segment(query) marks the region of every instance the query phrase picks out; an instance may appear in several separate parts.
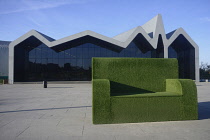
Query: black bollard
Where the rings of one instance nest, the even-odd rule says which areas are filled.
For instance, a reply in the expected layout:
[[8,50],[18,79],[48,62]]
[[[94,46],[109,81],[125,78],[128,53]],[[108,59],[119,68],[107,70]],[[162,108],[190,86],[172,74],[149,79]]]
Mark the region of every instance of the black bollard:
[[44,80],[43,82],[44,88],[47,88],[47,80]]

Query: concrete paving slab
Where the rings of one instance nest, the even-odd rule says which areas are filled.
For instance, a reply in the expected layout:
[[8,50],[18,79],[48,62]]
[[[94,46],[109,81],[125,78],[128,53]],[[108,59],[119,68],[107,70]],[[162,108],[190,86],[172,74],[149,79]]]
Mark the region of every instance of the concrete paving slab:
[[210,135],[210,83],[196,83],[198,92],[199,120],[187,121],[150,122],[141,123],[119,124],[93,125],[92,122],[92,88],[91,84],[49,84],[47,89],[44,89],[41,84],[24,84],[4,85],[0,85],[0,140],[38,140],[52,140],[56,139],[63,140],[71,139],[78,140],[87,140],[98,139],[103,140],[107,139],[112,140],[135,140],[139,139],[152,140],[166,140],[170,139],[175,140],[205,140],[209,139]]

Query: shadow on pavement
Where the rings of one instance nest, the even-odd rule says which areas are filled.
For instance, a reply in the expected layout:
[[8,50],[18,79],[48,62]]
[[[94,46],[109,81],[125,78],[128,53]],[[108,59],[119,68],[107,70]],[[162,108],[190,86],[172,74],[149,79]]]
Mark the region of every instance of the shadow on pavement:
[[[198,116],[199,120],[208,119],[210,119],[210,102],[201,102],[199,103],[198,104]],[[7,113],[22,112],[36,111],[47,110],[55,110],[62,109],[77,108],[82,108],[93,107],[91,106],[76,106],[72,107],[67,107],[55,108],[51,108],[35,109],[22,110],[6,111],[1,111],[0,114],[3,113]]]
[[49,108],[39,109],[35,109],[21,110],[8,111],[4,111],[0,112],[1,113],[7,113],[20,112],[34,111],[48,110],[52,110],[63,109],[76,108],[82,108],[93,107],[91,106],[76,106],[74,107],[68,107],[54,108]]
[[202,102],[198,103],[198,108],[199,120],[205,119],[209,119],[210,117],[210,102]]

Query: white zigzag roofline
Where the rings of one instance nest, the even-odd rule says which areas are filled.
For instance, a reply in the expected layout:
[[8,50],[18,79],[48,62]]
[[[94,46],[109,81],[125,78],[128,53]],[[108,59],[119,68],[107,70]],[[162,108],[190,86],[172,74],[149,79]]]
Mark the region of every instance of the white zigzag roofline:
[[10,43],[10,47],[13,47],[17,45],[21,42],[32,36],[36,37],[38,39],[42,42],[49,47],[53,47],[57,45],[72,41],[79,38],[87,36],[92,36],[90,37],[96,38],[114,45],[122,48],[126,48],[133,40],[138,34],[142,34],[146,40],[150,43],[153,48],[156,50],[159,36],[160,34],[162,37],[163,42],[164,46],[168,48],[173,41],[181,34],[190,42],[193,47],[198,48],[198,46],[182,28],[177,29],[170,37],[171,38],[167,39],[166,36],[162,20],[162,17],[159,13],[158,15],[146,23],[142,26],[139,26],[123,33],[116,36],[112,38],[108,37],[92,31],[88,30],[72,35],[56,40],[53,39],[47,36],[42,34],[35,30],[32,30]]

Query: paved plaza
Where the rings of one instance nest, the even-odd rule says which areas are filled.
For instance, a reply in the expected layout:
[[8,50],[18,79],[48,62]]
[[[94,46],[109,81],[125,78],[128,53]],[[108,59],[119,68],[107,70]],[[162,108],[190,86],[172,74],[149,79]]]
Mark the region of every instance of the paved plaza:
[[122,124],[116,124],[94,125],[92,123],[92,85],[88,83],[77,84],[49,84],[48,88],[44,89],[42,84],[24,84],[4,85],[0,85],[0,140],[99,140],[145,140],[210,140],[210,83],[197,83],[199,108],[199,120],[185,121],[154,122]]

